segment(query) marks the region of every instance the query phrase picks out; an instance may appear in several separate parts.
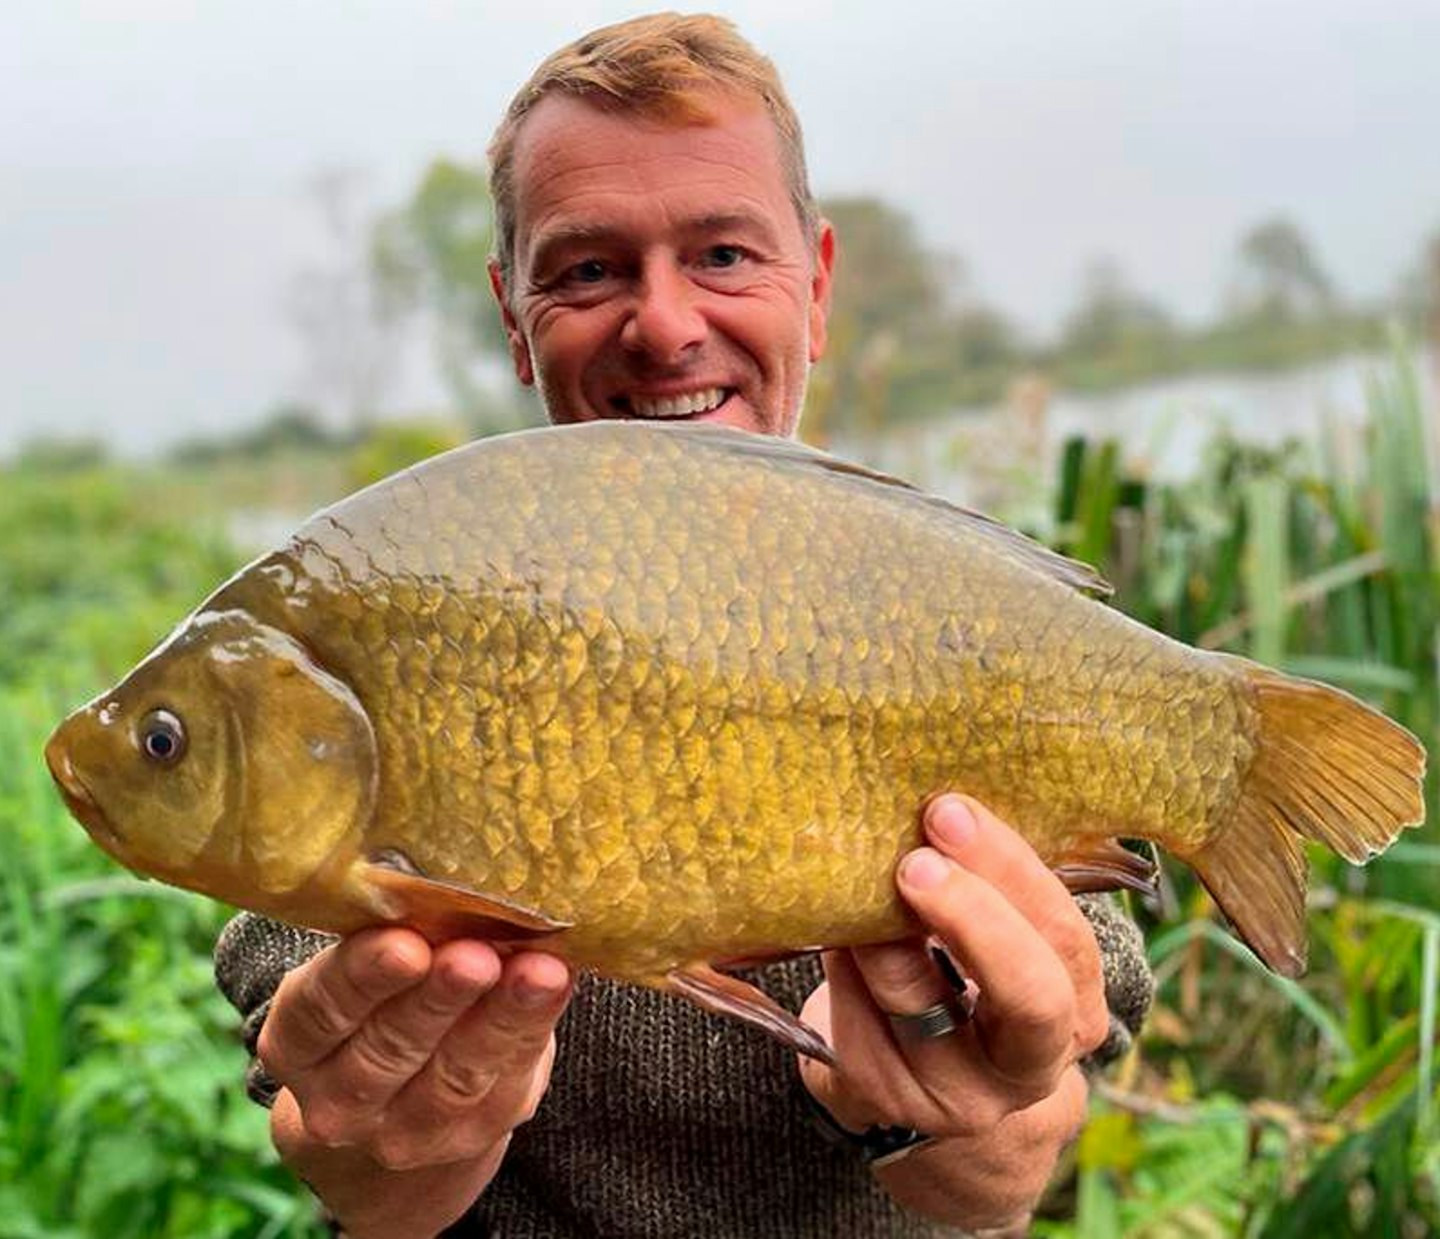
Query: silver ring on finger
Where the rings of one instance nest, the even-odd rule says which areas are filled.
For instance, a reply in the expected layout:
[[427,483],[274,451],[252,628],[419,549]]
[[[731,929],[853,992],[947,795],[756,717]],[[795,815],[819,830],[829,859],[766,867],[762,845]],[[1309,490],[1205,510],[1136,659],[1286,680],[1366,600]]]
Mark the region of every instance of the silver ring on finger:
[[970,1011],[964,1006],[953,1000],[938,1003],[918,1013],[887,1013],[888,1018],[898,1038],[902,1040],[924,1040],[939,1039],[953,1034],[970,1019]]
[[976,995],[975,987],[965,978],[946,949],[933,943],[928,950],[942,978],[953,992],[944,999],[917,1013],[886,1013],[899,1040],[939,1040],[954,1033],[973,1018]]

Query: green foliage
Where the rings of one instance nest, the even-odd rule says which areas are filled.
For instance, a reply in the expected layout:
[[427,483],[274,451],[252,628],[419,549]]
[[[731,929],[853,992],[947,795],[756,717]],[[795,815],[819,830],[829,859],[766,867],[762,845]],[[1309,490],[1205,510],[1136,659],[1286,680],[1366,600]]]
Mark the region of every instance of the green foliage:
[[220,540],[209,522],[185,523],[186,514],[169,508],[166,494],[148,491],[138,476],[118,470],[90,470],[49,474],[17,468],[0,474],[0,683],[98,684],[105,674],[121,671],[139,646],[157,639],[200,597],[195,582],[217,583],[234,565],[234,552]]
[[1172,364],[1178,336],[1170,316],[1156,303],[1132,290],[1114,261],[1103,260],[1092,265],[1086,276],[1081,302],[1066,320],[1060,342],[1060,355],[1088,359],[1095,363],[1131,370],[1149,364]]
[[45,736],[62,713],[133,662],[236,563],[235,553],[211,533],[191,529],[165,501],[165,488],[119,472],[47,475],[0,473],[0,978],[0,1234],[7,1239],[176,1239],[318,1235],[313,1207],[270,1151],[264,1116],[239,1089],[245,1056],[234,1035],[235,1017],[213,986],[207,959],[224,912],[209,901],[122,876],[67,817],[40,757]]
[[1239,285],[1235,293],[1237,317],[1253,325],[1291,322],[1327,309],[1333,296],[1331,281],[1323,269],[1309,241],[1294,222],[1284,217],[1272,217],[1255,225],[1244,234],[1238,246],[1240,264]]
[[450,450],[465,441],[465,435],[452,423],[436,422],[411,422],[388,424],[373,431],[350,453],[347,469],[349,480],[355,489],[368,485],[431,456]]
[[1412,268],[1403,276],[1398,294],[1397,311],[1402,315],[1408,329],[1421,338],[1427,338],[1440,346],[1440,228],[1436,228],[1422,243]]
[[1104,348],[1073,340],[1052,349],[1035,349],[1024,353],[1028,364],[1051,375],[1058,388],[1080,392],[1098,392],[1179,375],[1215,372],[1276,372],[1352,353],[1375,353],[1385,348],[1385,326],[1380,315],[1334,305],[1322,314],[1307,317],[1258,319],[1248,313],[1224,316],[1195,328],[1167,327],[1163,320],[1145,326],[1139,322]]
[[[1299,984],[1274,977],[1213,920],[1211,902],[1185,869],[1167,867],[1168,904],[1186,914],[1178,925],[1153,924],[1148,947],[1161,989],[1142,1054],[1124,1069],[1120,1085],[1102,1085],[1096,1124],[1080,1147],[1065,1221],[1046,1222],[1039,1233],[1067,1237],[1231,1235],[1283,1239],[1305,1236],[1421,1236],[1440,1232],[1440,1076],[1435,1067],[1440,970],[1440,827],[1432,759],[1429,824],[1361,871],[1316,851],[1312,878],[1311,973]],[[1063,458],[1053,540],[1102,567],[1116,584],[1121,608],[1194,644],[1235,650],[1361,693],[1430,742],[1440,719],[1436,655],[1440,601],[1434,492],[1417,384],[1403,353],[1371,383],[1369,433],[1358,452],[1330,441],[1315,462],[1296,446],[1267,452],[1217,440],[1192,480],[1168,487],[1123,475],[1113,445],[1071,444]]]
[[84,437],[74,438],[41,436],[22,443],[16,457],[15,468],[29,472],[37,471],[51,474],[89,470],[103,466],[109,458],[108,448],[101,439]]
[[494,245],[493,214],[487,179],[483,169],[439,158],[429,166],[407,204],[383,218],[373,233],[372,268],[384,308],[391,315],[426,311],[434,330],[435,355],[445,382],[458,408],[482,430],[508,429],[535,419],[529,400],[521,404],[490,392],[475,378],[474,365],[485,358],[508,358],[507,344],[491,288],[488,265]]
[[812,381],[802,425],[808,437],[821,442],[836,432],[877,431],[883,424],[910,419],[933,410],[990,398],[1004,389],[1018,362],[1015,334],[999,312],[969,297],[956,305],[960,264],[923,246],[910,216],[876,197],[826,200],[821,209],[837,230],[838,250],[826,354]]

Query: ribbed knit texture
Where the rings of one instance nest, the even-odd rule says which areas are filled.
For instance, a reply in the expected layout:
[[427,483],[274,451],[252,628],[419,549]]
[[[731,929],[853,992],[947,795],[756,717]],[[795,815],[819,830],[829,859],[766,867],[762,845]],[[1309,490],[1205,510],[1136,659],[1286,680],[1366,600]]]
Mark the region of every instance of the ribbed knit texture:
[[[903,1239],[961,1234],[918,1218],[894,1204],[851,1150],[826,1143],[813,1120],[790,1052],[753,1030],[657,992],[583,975],[557,1034],[558,1052],[550,1088],[534,1120],[516,1132],[500,1173],[470,1213],[446,1235],[523,1239],[599,1237],[606,1239],[760,1239],[807,1236]],[[283,974],[331,940],[244,913],[229,925],[216,948],[217,981],[246,1019],[245,1035],[252,1053],[268,1001]],[[1108,1061],[1126,1050],[1149,1005],[1152,987],[1138,932],[1108,899],[1081,900],[1102,945],[1113,1031],[1095,1061]],[[806,958],[743,973],[795,1012],[822,977],[817,958]],[[273,1100],[274,1086],[253,1063],[247,1085],[256,1100]]]

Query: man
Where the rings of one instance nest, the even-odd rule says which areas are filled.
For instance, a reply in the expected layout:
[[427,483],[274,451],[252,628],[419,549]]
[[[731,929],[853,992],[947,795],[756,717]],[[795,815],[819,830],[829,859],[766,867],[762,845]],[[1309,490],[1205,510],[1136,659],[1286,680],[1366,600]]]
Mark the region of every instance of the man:
[[[354,1238],[453,1235],[923,1235],[945,1226],[1022,1228],[1063,1147],[1083,1122],[1086,1087],[1078,1065],[1112,1030],[1096,934],[1069,894],[1019,837],[978,804],[949,795],[926,813],[927,846],[908,855],[896,876],[901,895],[977,985],[972,1019],[949,968],[919,940],[828,955],[757,970],[757,982],[792,1004],[837,1047],[840,1069],[794,1058],[750,1030],[703,1015],[664,996],[570,974],[561,960],[531,952],[502,959],[487,942],[459,941],[435,947],[399,928],[358,933],[289,972],[265,1015],[261,960],[291,964],[321,942],[249,917],[232,926],[218,953],[223,984],[261,1030],[257,1053],[276,1082],[271,1131],[284,1159],[311,1184]],[[491,275],[518,378],[537,387],[551,421],[703,419],[776,436],[795,432],[809,367],[823,352],[836,241],[808,192],[798,125],[772,67],[719,19],[662,15],[598,31],[550,57],[516,97],[490,148],[498,243]],[[1116,942],[1106,966],[1143,977],[1133,940],[1102,909],[1095,924]],[[1149,995],[1142,980],[1123,1014],[1135,1025]]]

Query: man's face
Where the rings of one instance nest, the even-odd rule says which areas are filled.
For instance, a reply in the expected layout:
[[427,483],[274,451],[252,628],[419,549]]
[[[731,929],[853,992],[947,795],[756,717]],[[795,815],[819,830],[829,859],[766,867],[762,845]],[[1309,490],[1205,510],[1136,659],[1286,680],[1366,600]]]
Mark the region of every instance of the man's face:
[[567,424],[607,418],[713,421],[752,431],[790,435],[798,422],[809,366],[823,351],[834,240],[827,224],[815,248],[808,246],[783,178],[773,124],[760,103],[716,93],[710,124],[668,125],[637,115],[604,111],[574,97],[553,95],[541,101],[523,124],[515,149],[516,206],[513,288],[502,289],[498,268],[491,266],[517,374],[525,384],[537,384],[550,420]]

